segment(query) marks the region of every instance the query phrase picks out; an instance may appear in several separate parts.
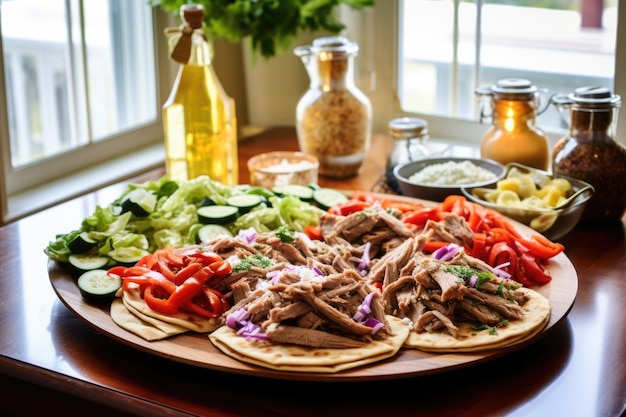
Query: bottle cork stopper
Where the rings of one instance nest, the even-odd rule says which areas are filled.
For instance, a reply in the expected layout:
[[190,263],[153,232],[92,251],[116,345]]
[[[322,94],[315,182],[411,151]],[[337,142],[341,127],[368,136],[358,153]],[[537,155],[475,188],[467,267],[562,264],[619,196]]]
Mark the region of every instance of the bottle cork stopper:
[[198,29],[202,27],[204,15],[204,9],[202,5],[194,4],[186,4],[181,7],[181,15],[184,21],[193,29]]

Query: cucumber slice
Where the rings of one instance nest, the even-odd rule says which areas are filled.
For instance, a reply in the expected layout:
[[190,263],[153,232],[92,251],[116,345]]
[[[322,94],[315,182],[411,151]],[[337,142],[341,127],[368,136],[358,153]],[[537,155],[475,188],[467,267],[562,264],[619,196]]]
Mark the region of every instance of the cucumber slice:
[[272,190],[274,193],[282,197],[288,195],[295,196],[299,198],[303,201],[309,202],[313,200],[313,196],[314,190],[308,186],[302,185],[291,184],[289,185],[276,186]]
[[132,266],[136,264],[139,260],[149,253],[147,250],[136,248],[129,247],[127,248],[118,248],[108,253],[108,256],[117,264],[123,266]]
[[122,285],[122,281],[121,277],[113,275],[109,275],[105,269],[96,269],[87,271],[80,275],[77,282],[81,295],[86,298],[94,300],[108,300],[113,298],[118,290]]
[[69,250],[74,254],[78,254],[87,252],[91,249],[97,245],[97,241],[89,237],[88,232],[82,232],[72,240],[68,245]]
[[128,193],[121,203],[122,211],[123,212],[131,211],[135,216],[142,217],[146,217],[155,210],[157,200],[156,195],[144,189],[138,188]]
[[267,199],[271,197],[274,197],[276,194],[269,189],[265,187],[259,186],[254,186],[245,191],[246,194],[249,194],[258,195]]
[[209,197],[204,197],[200,204],[200,206],[210,206],[218,204],[211,198]]
[[223,226],[218,224],[208,224],[203,226],[198,230],[197,235],[197,243],[208,242],[218,237],[222,237],[223,236],[228,237],[232,237],[234,236],[230,230]]
[[80,274],[86,271],[98,269],[101,269],[107,266],[111,261],[109,257],[99,255],[95,255],[88,253],[82,254],[73,254],[68,257],[68,261],[74,271]]
[[226,203],[231,206],[239,208],[239,214],[244,214],[248,212],[255,207],[259,205],[263,202],[262,196],[253,194],[243,194],[239,195],[235,195],[227,198]]
[[205,224],[217,224],[224,225],[235,221],[239,215],[239,210],[237,207],[226,205],[215,205],[213,206],[206,206],[198,208],[197,213],[199,222]]
[[314,202],[318,205],[318,207],[324,210],[327,210],[337,204],[342,203],[348,201],[348,197],[341,192],[334,189],[328,188],[319,188],[313,192],[313,198]]

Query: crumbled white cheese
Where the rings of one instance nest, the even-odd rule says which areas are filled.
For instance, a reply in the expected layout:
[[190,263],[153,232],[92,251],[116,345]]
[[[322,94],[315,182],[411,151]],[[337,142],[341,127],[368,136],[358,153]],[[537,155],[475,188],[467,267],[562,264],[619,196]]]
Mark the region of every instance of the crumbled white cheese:
[[452,161],[431,165],[426,167],[409,177],[409,181],[422,184],[433,185],[458,185],[473,184],[492,180],[496,177],[494,173],[488,170],[478,166],[469,161],[456,162]]

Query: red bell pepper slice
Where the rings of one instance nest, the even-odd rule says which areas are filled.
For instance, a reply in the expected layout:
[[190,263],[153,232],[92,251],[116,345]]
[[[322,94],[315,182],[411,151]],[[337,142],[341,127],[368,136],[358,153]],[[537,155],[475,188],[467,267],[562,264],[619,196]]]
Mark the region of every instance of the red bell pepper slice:
[[551,281],[551,277],[543,265],[535,258],[527,253],[525,253],[520,256],[520,266],[522,270],[523,275],[533,282],[540,284],[545,284]]
[[344,203],[340,203],[328,209],[328,212],[334,214],[338,215],[347,216],[350,214],[364,210],[371,207],[372,203],[356,200],[350,200]]
[[497,267],[513,276],[517,270],[518,257],[516,252],[505,240],[494,244],[490,251],[488,263],[493,267]]
[[173,304],[169,302],[169,298],[164,298],[160,297],[164,294],[156,294],[153,292],[158,292],[159,286],[154,285],[150,285],[145,288],[143,295],[144,300],[149,308],[158,313],[169,315],[174,315],[179,312],[178,307]]
[[304,233],[310,238],[308,239],[314,240],[323,241],[323,237],[320,226],[307,225],[304,229]]
[[175,275],[173,281],[176,285],[180,285],[184,283],[187,279],[196,273],[205,266],[199,262],[192,262],[178,271]]

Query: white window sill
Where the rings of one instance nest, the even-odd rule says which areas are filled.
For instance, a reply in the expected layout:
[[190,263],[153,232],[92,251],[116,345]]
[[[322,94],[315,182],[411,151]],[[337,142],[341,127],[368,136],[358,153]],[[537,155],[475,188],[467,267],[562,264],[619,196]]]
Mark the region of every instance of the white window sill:
[[8,196],[7,213],[5,221],[8,223],[84,194],[123,180],[128,179],[164,165],[164,149],[162,144],[156,144],[151,146],[110,161],[45,184],[41,186],[22,191]]
[[[126,155],[97,165],[87,170],[81,171],[71,175],[8,196],[7,213],[4,223],[8,223],[90,192],[98,190],[102,188],[137,176],[164,166],[165,156],[164,146],[161,142]],[[243,126],[240,134],[242,139],[261,133],[266,128],[257,126]],[[0,220],[0,226],[4,222]]]

